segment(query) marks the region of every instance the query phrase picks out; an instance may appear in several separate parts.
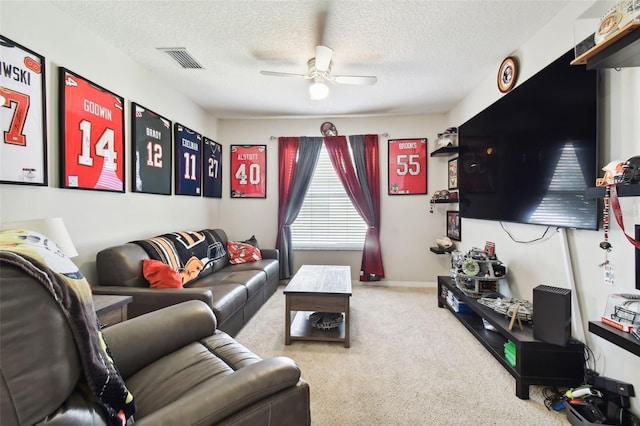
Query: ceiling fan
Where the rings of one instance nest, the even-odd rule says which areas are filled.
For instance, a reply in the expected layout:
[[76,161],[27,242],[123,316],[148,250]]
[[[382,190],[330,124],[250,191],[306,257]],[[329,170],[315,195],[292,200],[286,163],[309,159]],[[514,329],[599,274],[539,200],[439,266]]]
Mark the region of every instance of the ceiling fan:
[[332,63],[331,60],[333,52],[331,48],[320,45],[316,47],[316,54],[314,58],[309,59],[308,64],[309,69],[307,74],[301,74],[270,71],[260,71],[261,75],[284,77],[296,77],[314,81],[310,88],[310,93],[311,99],[322,99],[327,96],[329,90],[326,82],[337,84],[358,85],[374,85],[377,81],[377,77],[373,76],[339,75],[332,75],[331,70]]

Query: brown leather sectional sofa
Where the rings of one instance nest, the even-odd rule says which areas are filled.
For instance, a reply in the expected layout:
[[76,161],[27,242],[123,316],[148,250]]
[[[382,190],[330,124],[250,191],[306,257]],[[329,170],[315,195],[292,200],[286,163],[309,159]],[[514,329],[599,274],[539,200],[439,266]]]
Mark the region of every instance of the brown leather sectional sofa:
[[[107,328],[102,331],[116,365],[137,406],[134,418],[136,425],[242,425],[301,426],[310,424],[309,385],[300,378],[300,370],[290,358],[278,357],[263,360],[216,327],[216,319],[209,307],[200,301],[189,301],[152,312]],[[105,425],[110,424],[87,386],[86,371],[80,356],[84,344],[70,324],[70,320],[46,286],[46,281],[2,260],[0,264],[0,403],[0,423],[4,426],[43,424],[70,425]]]
[[[151,288],[143,273],[143,260],[149,258],[148,253],[138,244],[131,242],[102,250],[97,255],[98,285],[93,287],[94,294],[128,295],[133,297],[133,301],[128,306],[128,317],[133,317],[188,300],[200,300],[206,303],[215,314],[219,328],[232,336],[236,335],[239,331],[275,291],[279,282],[279,263],[277,250],[260,248],[263,260],[239,264],[230,264],[228,253],[213,263],[211,272],[186,284],[185,288],[173,289]],[[227,235],[221,228],[206,231],[214,233],[223,247],[227,247]]]

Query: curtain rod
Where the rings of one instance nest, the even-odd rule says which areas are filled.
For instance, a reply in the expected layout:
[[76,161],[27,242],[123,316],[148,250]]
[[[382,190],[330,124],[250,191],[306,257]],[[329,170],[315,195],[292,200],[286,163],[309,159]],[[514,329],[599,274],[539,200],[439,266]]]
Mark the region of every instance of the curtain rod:
[[[270,136],[270,140],[277,140],[280,138],[275,136]],[[384,137],[388,137],[389,135],[389,134],[385,132],[385,133],[380,134],[380,136]]]

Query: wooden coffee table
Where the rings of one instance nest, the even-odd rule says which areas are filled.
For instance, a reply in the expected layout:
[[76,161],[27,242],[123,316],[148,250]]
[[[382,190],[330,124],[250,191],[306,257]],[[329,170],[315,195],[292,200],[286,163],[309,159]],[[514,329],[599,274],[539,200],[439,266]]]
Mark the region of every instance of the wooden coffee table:
[[[350,266],[322,265],[303,265],[284,289],[286,299],[285,332],[285,344],[289,345],[292,340],[343,342],[345,348],[350,348],[350,299],[352,292]],[[339,312],[344,313],[344,321],[340,326],[329,330],[320,330],[312,327],[309,321],[309,315],[316,311],[321,312]],[[292,311],[297,311],[292,322]]]

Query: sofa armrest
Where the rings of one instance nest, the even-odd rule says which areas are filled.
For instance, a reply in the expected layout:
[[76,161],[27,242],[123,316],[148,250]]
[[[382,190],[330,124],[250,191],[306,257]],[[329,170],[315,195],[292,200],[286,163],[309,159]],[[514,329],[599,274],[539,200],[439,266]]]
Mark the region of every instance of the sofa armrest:
[[265,259],[274,259],[279,260],[279,250],[277,249],[263,249],[261,248],[260,250],[262,258]]
[[116,365],[125,379],[142,368],[162,357],[188,344],[211,335],[215,333],[217,325],[215,316],[209,307],[200,301],[192,300],[149,313],[103,329],[103,336],[108,345]]
[[142,425],[173,424],[216,424],[233,414],[261,400],[277,393],[285,389],[295,387],[300,378],[300,371],[294,361],[286,357],[274,357],[251,364],[223,377],[218,380],[205,382],[194,390],[188,392],[181,398],[144,418],[139,419],[136,423]]
[[190,300],[199,300],[205,303],[213,310],[213,296],[211,288],[178,288],[160,289],[144,287],[104,286],[95,286],[91,288],[94,295],[115,295],[132,296],[133,300],[127,307],[129,317],[134,317]]

